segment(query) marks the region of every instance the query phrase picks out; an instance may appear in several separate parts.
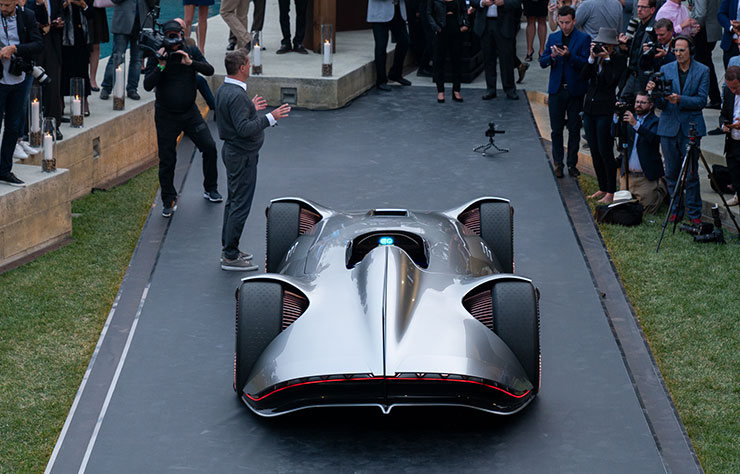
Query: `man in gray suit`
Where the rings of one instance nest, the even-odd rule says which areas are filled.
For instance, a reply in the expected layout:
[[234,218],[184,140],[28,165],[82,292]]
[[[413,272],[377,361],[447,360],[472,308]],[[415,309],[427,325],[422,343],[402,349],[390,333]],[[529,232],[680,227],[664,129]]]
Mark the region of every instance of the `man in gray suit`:
[[500,65],[502,87],[508,99],[513,100],[518,100],[514,78],[514,63],[516,34],[518,30],[521,13],[521,0],[471,0],[471,6],[476,9],[473,31],[481,40],[483,52],[487,92],[482,96],[482,100],[489,100],[497,97],[496,88],[496,66],[498,61]]
[[216,113],[219,135],[223,142],[221,155],[227,171],[228,198],[225,205],[222,232],[222,245],[221,268],[228,271],[255,271],[259,267],[251,262],[252,255],[240,251],[238,247],[243,228],[251,208],[256,182],[257,164],[261,147],[264,141],[264,130],[276,124],[277,120],[288,116],[291,106],[284,104],[266,115],[256,113],[266,108],[266,101],[257,95],[252,99],[248,97],[246,80],[249,76],[250,66],[249,56],[245,49],[238,49],[225,55],[225,66],[227,75],[216,95]]
[[[394,81],[406,86],[410,86],[411,82],[402,77],[404,60],[409,44],[409,38],[406,26],[407,17],[405,0],[368,0],[367,22],[372,24],[375,47],[376,85],[381,91],[391,91],[388,80]],[[392,67],[386,76],[386,53],[389,30],[396,40],[396,48]]]
[[113,86],[115,69],[122,62],[127,46],[130,45],[130,55],[127,82],[126,86],[127,96],[133,100],[139,100],[140,96],[137,92],[142,62],[142,52],[139,48],[139,34],[143,26],[150,8],[149,2],[145,0],[111,0],[114,4],[111,31],[113,35],[112,53],[105,70],[104,79],[101,85],[100,99],[107,100],[110,96]]

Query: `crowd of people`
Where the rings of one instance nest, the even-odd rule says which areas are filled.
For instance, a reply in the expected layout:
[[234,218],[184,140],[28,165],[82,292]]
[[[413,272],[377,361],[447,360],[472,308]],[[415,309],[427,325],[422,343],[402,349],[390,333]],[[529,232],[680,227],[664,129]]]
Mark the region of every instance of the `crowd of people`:
[[[452,100],[461,102],[463,35],[475,35],[481,44],[486,87],[482,100],[497,98],[497,76],[507,99],[518,100],[514,76],[517,69],[520,82],[534,54],[534,33],[539,33],[539,65],[549,69],[548,100],[555,176],[578,176],[578,154],[583,127],[600,190],[588,197],[610,205],[618,189],[629,190],[648,212],[655,212],[676,187],[689,140],[698,144],[705,134],[725,134],[728,166],[735,190],[740,188],[740,55],[737,44],[740,27],[738,0],[694,0],[690,8],[671,0],[659,5],[657,0],[555,0],[544,4],[529,0],[368,0],[367,18],[375,43],[376,87],[389,92],[388,81],[412,85],[402,74],[407,51],[414,51],[419,76],[432,76],[437,88],[437,102],[444,102],[446,77],[452,78]],[[170,217],[176,208],[177,192],[173,184],[177,136],[184,131],[203,153],[204,197],[213,203],[224,201],[217,188],[216,145],[194,102],[199,89],[216,115],[227,172],[228,195],[224,220],[222,268],[240,270],[254,269],[249,256],[236,246],[251,205],[258,154],[265,130],[290,111],[286,104],[265,115],[256,113],[266,107],[264,99],[246,96],[250,46],[259,43],[264,22],[265,0],[255,0],[251,29],[248,25],[249,0],[222,0],[219,11],[232,32],[226,56],[227,81],[214,98],[203,77],[214,73],[204,56],[207,9],[215,0],[183,0],[185,17],[164,23],[165,48],[148,57],[145,69],[139,36],[155,0],[112,0],[112,53],[99,88],[101,100],[110,98],[116,68],[130,49],[126,96],[137,101],[140,76],[144,70],[144,89],[155,90],[155,120],[159,150],[163,216]],[[64,122],[64,97],[70,95],[70,78],[84,78],[85,98],[98,88],[95,78],[100,43],[110,40],[105,11],[81,0],[0,0],[2,18],[0,100],[5,128],[0,155],[0,182],[18,186],[25,184],[12,173],[12,157],[37,152],[21,139],[26,131],[26,107],[34,76],[27,65],[41,64],[49,78],[43,92],[44,115]],[[306,27],[306,0],[294,0],[296,26],[291,36],[290,0],[279,0],[282,41],[276,53],[308,53],[302,43]],[[674,203],[670,220],[681,220],[685,212],[693,225],[700,224],[701,210],[697,156],[691,157],[684,187],[685,198]],[[720,39],[726,71],[724,93],[720,91],[711,53]],[[527,18],[527,52],[523,63],[516,55],[516,40],[523,13]],[[720,109],[722,122],[708,131],[702,113],[706,107]],[[388,70],[385,56],[390,35],[396,44],[394,61]],[[189,37],[198,6],[198,45]],[[234,104],[243,104],[245,110],[235,111]],[[548,21],[553,32],[545,38]],[[738,204],[737,193],[728,203]],[[57,141],[64,138],[56,126]]]

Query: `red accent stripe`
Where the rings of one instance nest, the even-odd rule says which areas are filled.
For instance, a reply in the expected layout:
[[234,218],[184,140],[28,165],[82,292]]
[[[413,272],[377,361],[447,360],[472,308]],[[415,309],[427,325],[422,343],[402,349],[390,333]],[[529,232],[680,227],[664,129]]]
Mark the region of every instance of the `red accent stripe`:
[[448,382],[458,382],[469,383],[493,389],[502,392],[511,397],[519,399],[524,397],[531,392],[529,390],[520,395],[516,395],[498,387],[480,382],[470,380],[435,378],[412,378],[390,377],[367,377],[369,378],[351,379],[333,379],[312,381],[293,384],[275,390],[266,394],[261,397],[256,398],[245,392],[244,395],[253,401],[260,401],[280,391],[287,389],[305,385],[342,381],[358,381],[379,380],[396,381],[394,380],[413,381],[425,381]]

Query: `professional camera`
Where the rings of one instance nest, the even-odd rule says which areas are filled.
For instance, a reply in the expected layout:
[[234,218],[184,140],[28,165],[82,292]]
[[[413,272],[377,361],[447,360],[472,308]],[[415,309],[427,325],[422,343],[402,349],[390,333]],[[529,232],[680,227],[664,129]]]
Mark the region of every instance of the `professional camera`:
[[[12,54],[8,70],[10,75],[19,76],[23,73],[31,74],[38,81],[40,85],[44,86],[52,82],[42,67],[37,65],[32,61],[28,61],[21,57],[18,57]],[[3,75],[3,71],[0,67],[0,79]]]
[[599,42],[594,42],[592,50],[595,55],[606,51],[605,43]]
[[[178,45],[184,45],[184,39],[180,36],[173,38],[168,38],[163,31],[163,25],[157,22],[160,12],[158,1],[148,13],[145,25],[151,18],[151,26],[142,28],[139,38],[139,45],[145,55],[154,57],[156,59],[162,59],[167,60],[170,52],[174,51]],[[159,50],[164,48],[164,53],[160,55]]]
[[489,122],[489,128],[485,131],[485,136],[491,138],[495,137],[496,134],[502,134],[506,132],[503,130],[497,130],[496,128],[496,124],[493,122]]
[[615,105],[615,112],[620,118],[621,119],[627,111],[633,111],[632,108],[632,104],[628,102],[622,101],[618,101]]
[[719,208],[716,203],[711,210],[714,223],[712,232],[696,235],[694,237],[694,241],[700,243],[725,243],[722,227],[721,219],[719,215]]
[[654,99],[663,98],[673,93],[672,88],[672,83],[670,80],[664,79],[664,72],[656,72],[650,75],[649,80],[653,82],[655,86],[652,90],[648,92],[649,97]]
[[639,18],[635,17],[631,17],[629,21],[626,30],[625,35],[630,39],[628,40],[632,40],[640,22]]

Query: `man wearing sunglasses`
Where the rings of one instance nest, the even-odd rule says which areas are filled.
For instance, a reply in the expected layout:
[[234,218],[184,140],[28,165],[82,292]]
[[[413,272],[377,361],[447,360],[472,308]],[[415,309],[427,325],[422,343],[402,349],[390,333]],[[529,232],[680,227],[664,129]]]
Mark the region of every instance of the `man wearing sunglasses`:
[[[700,147],[700,137],[706,135],[706,127],[702,112],[707,102],[710,76],[708,67],[692,59],[694,44],[690,37],[681,35],[675,39],[673,52],[678,60],[660,67],[665,80],[670,82],[672,91],[668,96],[656,98],[656,106],[662,110],[658,128],[665,165],[666,176],[669,192],[672,195],[680,174],[682,162],[689,142],[689,132],[694,125],[697,133],[696,144]],[[702,202],[700,193],[698,158],[695,154],[688,164],[688,173],[685,188],[685,202],[688,216],[694,226],[701,223]],[[671,210],[671,223],[682,219],[684,210],[677,207],[684,199],[680,199]],[[649,81],[646,89],[651,92],[655,87],[655,82]]]
[[177,191],[174,186],[174,176],[177,154],[176,148],[178,135],[183,132],[188,136],[202,153],[202,161],[204,198],[212,202],[224,201],[217,188],[217,150],[209,129],[195,103],[197,88],[196,77],[198,73],[208,76],[214,75],[214,68],[206,60],[197,47],[189,47],[185,44],[183,29],[177,21],[171,20],[163,24],[163,29],[165,46],[158,51],[158,56],[149,58],[145,72],[144,87],[148,92],[156,87],[155,98],[155,122],[159,154],[159,177],[163,206],[162,217],[170,217],[176,209]]

